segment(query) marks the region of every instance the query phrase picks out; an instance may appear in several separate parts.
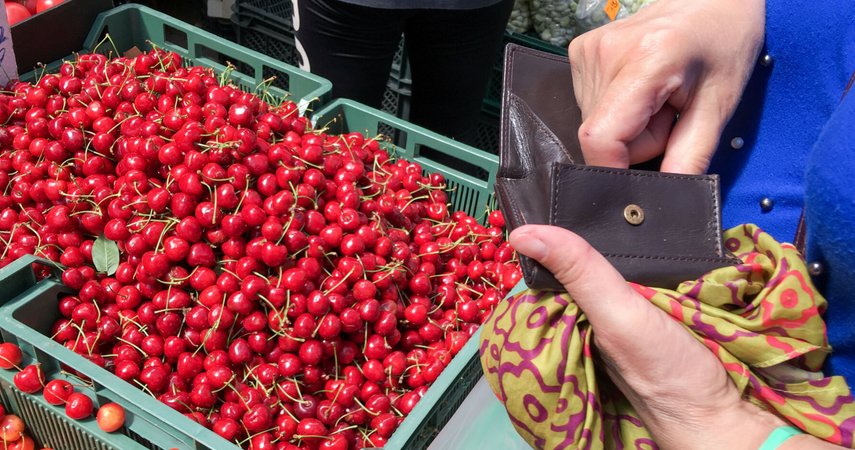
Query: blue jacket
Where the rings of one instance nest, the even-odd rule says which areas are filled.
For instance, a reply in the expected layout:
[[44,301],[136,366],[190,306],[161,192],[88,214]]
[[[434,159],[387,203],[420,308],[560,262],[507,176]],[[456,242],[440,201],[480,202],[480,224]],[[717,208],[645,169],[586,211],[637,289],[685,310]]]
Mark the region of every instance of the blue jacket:
[[841,104],[841,96],[855,68],[855,0],[829,0],[817,4],[768,1],[765,48],[740,104],[725,131],[709,172],[721,174],[724,227],[747,222],[756,223],[781,241],[792,241],[807,198],[808,261],[819,263],[823,273],[814,280],[829,301],[826,317],[830,342],[834,350],[827,371],[847,376],[855,386],[855,182],[855,95],[851,95]]

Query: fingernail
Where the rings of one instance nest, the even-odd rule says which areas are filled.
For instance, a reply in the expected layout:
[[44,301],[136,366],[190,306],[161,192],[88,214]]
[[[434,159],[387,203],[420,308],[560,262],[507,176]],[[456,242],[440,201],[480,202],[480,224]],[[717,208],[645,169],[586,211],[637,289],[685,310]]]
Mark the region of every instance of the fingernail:
[[545,243],[538,237],[530,233],[526,230],[523,230],[516,234],[514,241],[512,245],[518,252],[528,257],[538,260],[540,260],[546,256],[548,249]]

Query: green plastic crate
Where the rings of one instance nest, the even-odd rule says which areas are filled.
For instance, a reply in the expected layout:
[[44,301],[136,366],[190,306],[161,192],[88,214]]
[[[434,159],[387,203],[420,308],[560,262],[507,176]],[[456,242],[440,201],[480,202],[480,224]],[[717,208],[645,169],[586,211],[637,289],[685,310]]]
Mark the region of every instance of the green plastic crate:
[[[67,420],[62,409],[46,404],[40,395],[21,394],[9,384],[13,372],[0,370],[0,392],[31,428],[46,436],[44,441],[64,450],[115,449],[119,450],[166,449],[175,448],[182,449],[238,450],[235,446],[112,374],[50,339],[50,328],[59,315],[57,307],[58,298],[69,291],[54,277],[37,282],[30,266],[39,258],[26,255],[0,270],[0,292],[4,293],[0,313],[0,335],[3,341],[17,343],[27,356],[25,363],[40,362],[48,380],[62,375],[60,363],[74,368],[93,380],[94,388],[85,392],[95,398],[97,404],[113,401],[124,405],[127,417],[124,433],[107,434],[100,431],[92,419],[80,422]],[[384,129],[395,131],[402,140],[392,151],[399,156],[421,164],[424,170],[443,173],[453,190],[450,196],[451,205],[476,217],[482,214],[492,197],[493,183],[498,166],[498,157],[440,136],[434,133],[353,101],[339,100],[316,114],[313,119],[316,123],[329,126],[331,132],[357,131],[375,135]],[[388,441],[385,450],[420,450],[425,448],[447,422],[481,376],[477,333],[450,363]]]
[[441,173],[445,176],[450,189],[449,200],[454,209],[462,210],[477,219],[483,217],[487,207],[491,205],[493,200],[493,186],[498,168],[498,156],[442,136],[389,114],[347,99],[339,99],[317,112],[312,119],[317,127],[327,127],[333,133],[361,132],[369,136],[381,134],[391,137],[395,145],[392,150],[397,156],[420,164],[425,171]]
[[[234,43],[144,6],[135,4],[128,4],[106,11],[98,16],[82,46],[81,52],[90,52],[97,49],[100,53],[111,52],[121,54],[135,47],[145,51],[150,50],[153,45],[179,54],[189,64],[210,67],[219,72],[225,70],[229,62],[237,68],[230,73],[231,81],[242,88],[251,91],[270,77],[277,77],[268,92],[279,98],[288,98],[298,102],[302,108],[317,107],[330,100],[331,82],[320,77]],[[38,78],[42,71],[37,70],[21,76],[22,80],[30,81]],[[47,72],[55,72],[61,61],[57,61],[46,65]],[[102,41],[108,32],[114,46]]]
[[387,442],[383,450],[423,450],[428,448],[430,444],[448,422],[479,380],[483,374],[479,356],[479,346],[481,330],[479,329],[453,359]]
[[[28,395],[15,388],[13,382],[14,371],[0,370],[0,397],[8,412],[23,418],[28,434],[35,440],[37,447],[48,446],[52,448],[74,450],[142,450],[147,448],[126,435],[115,433],[109,434],[101,431],[93,417],[79,422],[65,416],[64,406],[54,406],[46,402],[41,394]],[[68,381],[73,383],[78,381],[68,377]],[[94,395],[94,390],[86,393]]]
[[[51,326],[58,318],[58,298],[69,292],[54,276],[36,283],[30,264],[41,260],[27,254],[0,271],[0,291],[6,295],[6,302],[0,309],[0,336],[4,342],[13,342],[20,346],[26,357],[22,364],[40,363],[47,379],[64,378],[77,385],[80,381],[62,372],[60,364],[68,365],[92,379],[94,388],[76,388],[94,399],[96,406],[110,402],[120,403],[126,410],[125,428],[115,433],[105,433],[98,428],[93,417],[79,422],[65,417],[64,407],[49,405],[40,393],[31,395],[20,392],[11,384],[15,371],[0,370],[0,393],[6,405],[23,419],[34,438],[40,443],[64,450],[154,450],[181,449],[239,450],[239,448],[91,362],[69,350],[49,337]],[[478,354],[479,330],[453,359],[391,437],[383,450],[424,450],[449,420],[482,375]]]
[[145,393],[51,339],[51,326],[59,317],[58,298],[70,291],[55,276],[36,282],[31,267],[32,262],[44,261],[27,254],[0,270],[0,288],[4,303],[0,310],[0,336],[4,342],[13,342],[20,346],[25,356],[23,364],[40,363],[47,379],[67,377],[60,364],[71,367],[90,378],[94,388],[77,388],[95,400],[96,406],[112,401],[121,404],[126,410],[125,428],[120,432],[108,434],[101,432],[94,420],[75,421],[67,418],[63,409],[45,403],[41,394],[29,395],[20,392],[9,383],[15,372],[2,370],[0,385],[3,395],[28,426],[47,443],[64,450],[91,450],[96,449],[125,450],[167,450],[173,448],[181,450],[239,450],[239,448]]

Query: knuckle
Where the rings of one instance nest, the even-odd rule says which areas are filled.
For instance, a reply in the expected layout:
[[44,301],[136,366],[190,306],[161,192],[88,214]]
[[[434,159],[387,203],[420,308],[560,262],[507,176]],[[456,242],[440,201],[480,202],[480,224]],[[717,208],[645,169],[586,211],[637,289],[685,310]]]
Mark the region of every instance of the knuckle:
[[570,41],[568,48],[568,55],[571,65],[583,64],[585,42],[588,38],[584,36],[579,36]]
[[633,39],[630,39],[631,35],[620,28],[607,30],[597,29],[596,50],[600,58],[608,58],[617,55],[622,54],[628,50],[632,49],[635,44]]
[[678,48],[685,43],[686,37],[680,32],[672,27],[666,26],[642,35],[638,42],[639,50],[647,54],[661,54],[664,49]]

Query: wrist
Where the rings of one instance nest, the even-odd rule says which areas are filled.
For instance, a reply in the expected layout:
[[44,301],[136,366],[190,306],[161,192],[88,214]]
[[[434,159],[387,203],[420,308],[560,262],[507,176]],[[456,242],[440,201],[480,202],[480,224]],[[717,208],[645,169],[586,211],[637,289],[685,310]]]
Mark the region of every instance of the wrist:
[[790,425],[774,414],[746,401],[741,401],[737,408],[730,414],[723,415],[718,423],[714,422],[711,426],[710,432],[721,435],[723,430],[733,430],[720,437],[723,441],[720,448],[752,450],[758,450],[776,428]]
[[654,438],[663,450],[691,449],[696,450],[758,450],[774,429],[788,425],[785,421],[753,404],[739,400],[723,408],[721,404],[715,411],[689,413],[669,425],[667,420],[657,420],[655,426],[650,426]]

